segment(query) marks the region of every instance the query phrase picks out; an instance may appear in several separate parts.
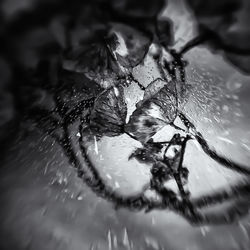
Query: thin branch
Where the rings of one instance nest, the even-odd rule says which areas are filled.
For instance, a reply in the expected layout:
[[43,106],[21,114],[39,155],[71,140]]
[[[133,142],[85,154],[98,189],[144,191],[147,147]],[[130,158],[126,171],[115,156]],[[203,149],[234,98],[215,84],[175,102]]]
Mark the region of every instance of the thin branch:
[[220,164],[229,169],[245,175],[250,175],[250,168],[247,167],[234,162],[234,161],[231,160],[226,158],[226,157],[220,155],[215,151],[211,149],[210,148],[206,141],[200,133],[199,132],[196,136],[196,138],[198,142],[205,153],[207,154],[213,159]]
[[209,40],[210,39],[212,38],[207,35],[209,34],[200,35],[194,38],[188,42],[182,47],[178,53],[182,55],[186,53],[190,50],[203,43]]
[[214,160],[223,166],[227,168],[242,174],[249,175],[250,175],[250,168],[249,168],[246,166],[241,165],[223,156],[219,155],[216,151],[211,149],[208,144],[204,137],[203,138],[202,134],[197,131],[195,127],[184,114],[180,113],[179,115],[181,119],[185,126],[189,129],[191,128],[195,134],[194,135],[196,139],[205,153],[211,157]]

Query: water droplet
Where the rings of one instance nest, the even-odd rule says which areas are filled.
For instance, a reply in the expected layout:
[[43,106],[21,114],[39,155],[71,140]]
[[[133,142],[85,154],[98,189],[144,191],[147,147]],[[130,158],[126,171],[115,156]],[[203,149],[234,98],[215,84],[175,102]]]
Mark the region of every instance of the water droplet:
[[97,155],[99,153],[97,141],[96,136],[94,136],[94,139],[95,149],[94,149]]
[[112,231],[108,230],[107,238],[108,242],[108,249],[111,250],[112,250],[112,245],[111,232]]
[[226,142],[230,144],[234,144],[234,142],[226,138],[218,136],[217,138],[222,141]]
[[77,199],[77,200],[81,201],[79,200],[83,200],[83,197],[82,196],[78,196]]
[[152,225],[155,225],[156,224],[154,216],[152,216],[151,221]]
[[147,247],[153,250],[160,250],[160,246],[158,242],[152,237],[148,236],[145,236],[145,242]]
[[118,246],[117,236],[115,234],[113,237],[113,245],[116,250]]
[[239,226],[245,237],[249,242],[249,234],[246,228],[243,224],[239,222]]
[[114,92],[117,98],[118,96],[119,98],[119,91],[115,86],[114,88]]
[[227,105],[223,105],[222,109],[224,110],[222,111],[228,112],[229,111],[229,107]]
[[130,244],[128,235],[127,230],[128,229],[124,228],[123,240],[122,241],[123,245],[127,247],[129,250],[130,248]]
[[200,227],[201,233],[204,238],[209,231],[210,231],[209,227],[205,226],[201,226],[203,227]]
[[106,174],[107,178],[111,180],[113,178],[108,174]]

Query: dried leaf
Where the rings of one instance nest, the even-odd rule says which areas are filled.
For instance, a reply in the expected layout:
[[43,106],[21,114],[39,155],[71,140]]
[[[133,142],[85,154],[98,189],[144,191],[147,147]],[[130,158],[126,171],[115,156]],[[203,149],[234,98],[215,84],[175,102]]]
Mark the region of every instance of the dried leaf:
[[157,20],[156,34],[157,34],[160,44],[161,44],[165,47],[166,47],[173,44],[174,37],[173,36],[173,26],[171,20],[167,19],[161,19]]
[[137,159],[139,162],[146,163],[153,163],[157,161],[162,158],[162,156],[161,151],[163,147],[162,144],[149,141],[147,144],[145,144],[143,148],[138,148],[129,156],[129,160],[133,158]]
[[119,135],[124,132],[124,126],[126,118],[127,112],[127,108],[122,88],[114,87],[106,90],[97,98],[93,109],[90,115],[90,126],[92,131],[98,135],[115,136]]
[[133,112],[127,125],[126,126],[126,131],[133,134],[137,138],[141,141],[146,142],[156,133],[163,127],[168,124],[174,121],[176,117],[177,113],[177,101],[175,93],[161,80],[156,81],[149,85],[145,92],[144,99],[137,105],[137,109]]
[[111,32],[116,35],[117,39],[118,39],[118,43],[115,49],[113,52],[118,61],[123,67],[128,68],[132,68],[136,66],[142,62],[146,55],[148,51],[150,44],[151,46],[152,39],[149,35],[139,30],[133,28],[127,25],[121,24],[115,24]]

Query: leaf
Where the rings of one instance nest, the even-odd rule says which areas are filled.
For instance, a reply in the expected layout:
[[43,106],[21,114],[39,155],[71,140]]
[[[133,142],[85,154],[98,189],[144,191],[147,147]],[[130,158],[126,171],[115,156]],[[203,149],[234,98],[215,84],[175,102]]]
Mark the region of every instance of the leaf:
[[84,113],[86,117],[87,114],[86,114],[88,110],[89,109],[93,106],[95,98],[94,97],[92,98],[80,101],[74,108],[67,113],[64,119],[64,122],[68,125],[73,123],[74,122]]
[[177,83],[175,81],[167,82],[160,79],[156,79],[155,81],[151,82],[145,90],[143,100],[138,104],[138,108],[140,106],[146,106],[151,103],[152,105],[152,103],[159,107],[161,112],[162,112],[162,116],[165,121],[171,121],[175,118],[176,114],[175,115],[178,103],[177,105],[177,96],[176,87]]
[[111,89],[106,90],[96,99],[94,107],[90,115],[90,127],[93,132],[98,135],[103,136],[101,135],[112,136],[116,136],[124,133],[124,126],[126,118],[127,112],[127,108],[122,88],[114,87],[109,88]]
[[143,100],[138,104],[136,109],[131,116],[128,123],[125,128],[126,132],[132,133],[136,138],[142,142],[146,142],[156,133],[163,127],[168,124],[174,121],[177,115],[177,101],[176,96],[173,90],[169,89],[165,82],[161,80],[155,81],[149,85],[145,92]]
[[85,101],[87,105],[87,100],[97,97],[103,90],[95,81],[91,80],[88,78],[82,73],[72,72],[74,71],[61,70],[59,76],[59,80],[60,84],[58,88],[54,91],[57,93],[55,93],[57,97],[63,106],[63,108],[70,111],[71,110],[78,109],[76,108],[80,105],[84,110],[84,108],[81,104],[82,102],[83,106]]
[[149,99],[159,92],[165,85],[166,87],[166,82],[159,78],[155,80],[150,83],[147,87],[144,92],[143,101],[145,101]]
[[68,51],[64,55],[63,61],[63,65],[64,69],[72,71],[86,74],[86,76],[92,79],[100,78],[110,78],[112,74],[116,76],[123,74],[120,67],[110,49],[115,46],[116,42],[116,38],[113,34],[109,33],[109,28],[104,25],[95,24],[91,24],[86,27],[84,25],[81,34],[83,33],[83,37],[76,37],[75,45]]
[[64,70],[61,70],[59,76],[60,84],[60,88],[69,92],[82,93],[87,97],[97,96],[103,89],[101,89],[99,85],[94,81],[86,77],[85,74],[81,73]]
[[111,34],[115,34],[117,38],[118,41],[115,49],[113,49],[113,53],[116,58],[121,65],[126,68],[132,68],[136,66],[142,62],[145,57],[152,42],[152,37],[151,37],[147,34],[139,30],[133,28],[127,25],[121,24],[114,24],[113,28],[111,30]]
[[67,54],[67,57],[64,63],[64,67],[69,70],[73,70],[73,71],[85,73],[102,74],[106,74],[114,72],[117,73],[119,72],[119,67],[108,49],[105,44],[99,42],[92,44],[86,44],[79,47],[73,50]]
[[146,144],[145,144],[143,148],[138,148],[129,156],[129,160],[133,158],[137,159],[139,162],[146,163],[153,163],[161,159],[162,158],[161,151],[163,147],[160,143],[156,143],[152,142],[149,140],[150,141]]
[[170,19],[158,19],[157,22],[156,30],[156,34],[158,37],[160,44],[161,44],[165,47],[170,46],[168,45],[173,45],[173,39],[174,41],[173,32],[173,27],[172,23]]

